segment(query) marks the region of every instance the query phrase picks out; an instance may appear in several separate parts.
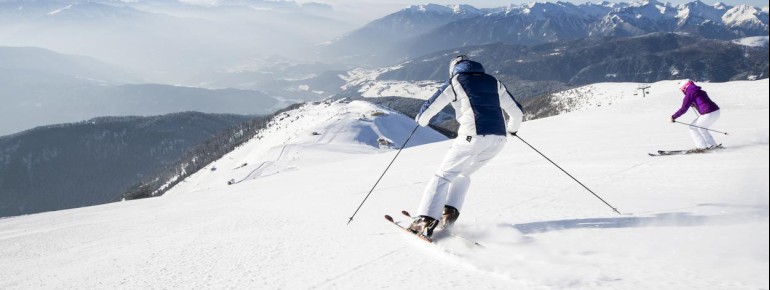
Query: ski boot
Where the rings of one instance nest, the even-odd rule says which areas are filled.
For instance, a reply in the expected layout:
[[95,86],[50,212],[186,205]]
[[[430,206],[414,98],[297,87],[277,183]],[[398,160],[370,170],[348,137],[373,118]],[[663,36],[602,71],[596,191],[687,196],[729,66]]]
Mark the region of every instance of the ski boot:
[[456,208],[451,206],[445,205],[443,211],[441,219],[441,228],[444,229],[450,228],[458,218],[460,213],[459,212]]
[[430,239],[432,235],[434,230],[438,224],[438,220],[428,216],[420,216],[415,219],[409,227],[408,230],[413,233],[421,235],[426,237]]

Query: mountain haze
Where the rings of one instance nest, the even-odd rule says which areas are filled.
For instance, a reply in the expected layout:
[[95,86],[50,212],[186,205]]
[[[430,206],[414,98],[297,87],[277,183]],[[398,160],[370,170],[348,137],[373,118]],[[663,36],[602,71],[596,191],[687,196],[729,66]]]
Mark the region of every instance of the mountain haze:
[[211,89],[159,84],[148,84],[116,67],[88,57],[66,55],[43,49],[27,47],[0,47],[0,103],[0,135],[7,135],[32,128],[56,123],[75,122],[102,116],[145,116],[174,113],[184,111],[197,111],[209,113],[261,114],[267,114],[292,102],[277,99],[261,91],[233,89]]
[[83,122],[40,127],[8,136],[0,137],[0,217],[27,214],[107,203],[121,200],[122,194],[128,187],[163,168],[192,147],[223,130],[252,118],[247,116],[205,114],[194,112],[188,112],[161,116],[145,117],[102,117]]

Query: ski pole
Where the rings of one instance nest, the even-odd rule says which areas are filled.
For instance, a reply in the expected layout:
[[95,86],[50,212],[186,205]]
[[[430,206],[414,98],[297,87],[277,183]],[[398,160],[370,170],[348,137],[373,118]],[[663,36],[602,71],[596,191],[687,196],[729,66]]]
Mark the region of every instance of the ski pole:
[[710,129],[708,128],[698,126],[682,122],[674,120],[675,124],[676,123],[682,124],[690,126],[697,128],[703,129],[714,132],[726,135],[728,135],[728,133]]
[[616,213],[620,215],[622,214],[616,208],[612,206],[599,196],[570,174],[554,162],[523,139],[515,133],[511,134],[516,137],[528,146],[547,160],[567,175],[600,200],[609,207]]
[[403,149],[407,144],[416,131],[416,130],[421,126],[417,125],[403,144],[402,146],[389,164],[375,183],[369,192],[353,214],[349,219],[348,224],[347,222],[348,226],[352,221],[354,217],[368,198],[380,181],[399,155]]

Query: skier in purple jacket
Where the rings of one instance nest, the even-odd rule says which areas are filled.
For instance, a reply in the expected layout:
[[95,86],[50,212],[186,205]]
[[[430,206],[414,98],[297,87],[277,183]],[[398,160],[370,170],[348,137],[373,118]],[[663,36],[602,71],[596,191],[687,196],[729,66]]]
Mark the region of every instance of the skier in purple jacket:
[[686,79],[679,83],[679,87],[685,96],[681,108],[672,115],[670,120],[672,123],[686,112],[691,107],[695,108],[699,116],[689,124],[694,125],[689,127],[691,135],[696,145],[695,151],[701,151],[714,148],[718,146],[709,132],[709,131],[702,128],[708,128],[720,118],[720,108],[709,98],[708,94],[704,91],[691,80]]

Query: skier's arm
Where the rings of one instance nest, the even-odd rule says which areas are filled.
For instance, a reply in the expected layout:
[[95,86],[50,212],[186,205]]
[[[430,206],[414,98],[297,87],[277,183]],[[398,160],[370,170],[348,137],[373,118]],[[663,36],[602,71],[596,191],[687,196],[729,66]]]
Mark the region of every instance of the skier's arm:
[[523,115],[522,107],[508,91],[506,87],[502,83],[498,81],[498,93],[499,95],[501,108],[508,114],[509,118],[507,125],[507,129],[509,133],[514,133],[518,131],[522,123]]
[[686,94],[682,104],[681,108],[677,111],[671,116],[672,120],[674,120],[678,118],[684,114],[689,108],[692,104],[693,103],[693,99],[692,94]]
[[416,122],[421,126],[427,126],[431,118],[439,112],[450,102],[455,99],[454,89],[452,87],[452,81],[450,80],[445,83],[435,92],[433,96],[426,101],[422,106],[419,112],[415,118]]

